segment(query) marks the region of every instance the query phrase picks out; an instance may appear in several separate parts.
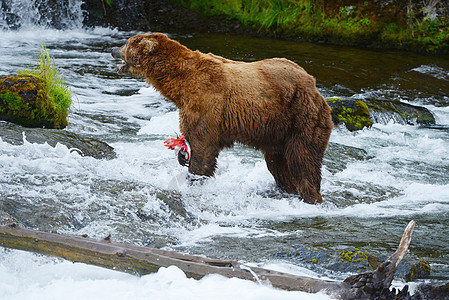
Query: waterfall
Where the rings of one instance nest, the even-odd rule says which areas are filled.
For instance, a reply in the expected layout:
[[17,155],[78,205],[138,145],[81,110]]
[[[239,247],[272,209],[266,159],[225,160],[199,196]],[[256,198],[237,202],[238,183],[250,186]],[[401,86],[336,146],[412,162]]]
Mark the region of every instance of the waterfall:
[[61,29],[66,29],[81,28],[83,21],[83,12],[82,8],[83,0],[0,0],[1,9],[0,12],[0,30],[7,30],[28,29],[38,27]]

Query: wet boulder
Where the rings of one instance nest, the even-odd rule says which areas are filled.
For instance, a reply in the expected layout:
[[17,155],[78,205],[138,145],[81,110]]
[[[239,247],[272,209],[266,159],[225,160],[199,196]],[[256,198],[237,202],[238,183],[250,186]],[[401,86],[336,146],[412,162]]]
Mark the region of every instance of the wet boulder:
[[427,108],[398,101],[398,100],[393,101],[377,100],[364,100],[370,111],[371,118],[373,122],[385,124],[392,120],[397,123],[412,125],[423,125],[427,126],[435,124],[435,118],[431,112]]
[[361,100],[351,99],[331,98],[326,100],[328,104],[332,109],[332,119],[335,125],[345,124],[346,128],[351,131],[359,130],[370,126],[374,123],[386,124],[391,121],[401,124],[414,125],[423,125],[427,126],[435,124],[435,119],[433,115],[427,108],[397,101],[377,100]]
[[[290,252],[282,252],[275,254],[276,258],[284,259],[299,265],[303,265],[315,271],[321,272],[328,271],[342,273],[361,273],[376,270],[388,256],[369,252],[365,250],[357,248],[331,249],[333,250],[319,249],[313,249],[309,247],[301,247]],[[396,278],[408,281],[413,281],[422,278],[430,274],[430,266],[424,259],[404,258],[398,265],[395,275]]]
[[49,99],[45,86],[40,77],[33,75],[18,75],[0,76],[0,120],[8,121],[14,123],[27,127],[53,128],[60,129],[64,128],[68,125],[67,116],[67,111],[62,112],[56,109]]
[[116,157],[113,147],[109,146],[108,144],[90,137],[84,137],[74,133],[63,130],[59,130],[36,128],[27,128],[11,123],[0,121],[0,139],[5,142],[15,145],[21,145],[24,143],[24,139],[30,143],[42,144],[46,143],[53,147],[54,147],[59,143],[78,153],[83,156],[88,156],[100,159],[112,159]]

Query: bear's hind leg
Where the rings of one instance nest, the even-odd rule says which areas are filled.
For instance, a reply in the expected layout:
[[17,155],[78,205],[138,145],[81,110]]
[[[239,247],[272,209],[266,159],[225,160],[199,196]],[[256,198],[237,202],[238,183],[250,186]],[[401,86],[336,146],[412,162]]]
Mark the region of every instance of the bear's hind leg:
[[322,147],[313,147],[313,143],[308,143],[304,138],[298,137],[292,137],[287,144],[285,154],[289,172],[292,176],[294,183],[295,191],[291,191],[298,194],[302,197],[304,201],[311,204],[322,203],[322,197],[320,193],[321,181],[321,164],[326,146]]
[[263,152],[268,169],[274,178],[277,186],[281,189],[289,193],[296,193],[296,189],[295,187],[293,178],[289,171],[287,162],[283,153],[275,152],[269,152],[263,151]]

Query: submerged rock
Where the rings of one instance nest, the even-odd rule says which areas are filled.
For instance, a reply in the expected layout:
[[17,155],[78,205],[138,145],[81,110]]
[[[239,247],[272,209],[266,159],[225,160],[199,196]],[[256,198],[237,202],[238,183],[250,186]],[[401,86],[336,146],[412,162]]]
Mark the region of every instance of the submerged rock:
[[68,125],[66,110],[61,116],[54,108],[52,104],[48,100],[48,96],[45,91],[44,85],[42,81],[39,77],[32,75],[11,75],[7,76],[0,76],[0,120],[9,121],[27,127],[40,127],[62,129]]
[[[387,258],[386,256],[374,254],[358,248],[351,248],[332,250],[312,249],[308,247],[301,247],[291,252],[282,252],[275,255],[278,258],[294,261],[298,264],[305,265],[313,270],[320,271],[327,270],[342,273],[360,273],[374,270],[382,264]],[[408,281],[413,281],[417,279],[422,278],[430,274],[430,266],[425,260],[417,259],[404,258],[399,264],[395,274],[396,278]]]
[[4,225],[16,223],[18,222],[17,219],[12,216],[6,212],[2,210],[0,210],[0,225]]
[[329,105],[332,109],[332,119],[335,125],[344,123],[347,129],[351,131],[359,130],[370,126],[374,123],[386,124],[392,120],[397,123],[401,124],[416,125],[435,125],[435,119],[433,115],[427,108],[409,104],[398,101],[376,100],[361,100],[349,99],[331,98],[326,100]]
[[42,144],[46,143],[53,147],[55,147],[57,143],[64,145],[70,149],[79,153],[83,156],[88,156],[100,159],[112,159],[116,157],[113,147],[112,147],[105,143],[95,139],[81,136],[74,133],[63,130],[56,130],[37,128],[27,128],[14,124],[0,121],[0,137],[2,141],[15,145],[22,145],[24,142],[24,135],[28,142]]
[[355,161],[362,161],[367,160],[373,158],[363,149],[359,148],[341,144],[333,142],[329,142],[328,146],[325,152],[324,159],[324,164],[329,171],[334,174],[342,171],[347,168],[348,163]]

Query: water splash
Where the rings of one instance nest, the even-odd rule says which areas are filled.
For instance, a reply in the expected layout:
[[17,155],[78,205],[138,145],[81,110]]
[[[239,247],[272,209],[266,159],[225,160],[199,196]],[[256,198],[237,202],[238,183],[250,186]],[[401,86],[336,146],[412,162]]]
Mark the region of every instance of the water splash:
[[412,69],[411,71],[413,71],[428,75],[442,80],[449,80],[449,74],[448,70],[434,64],[431,64],[427,65],[422,65],[418,67]]
[[83,21],[82,0],[4,0],[1,2],[0,21],[0,29],[5,30],[31,29],[38,27],[61,29],[72,29],[81,27]]

